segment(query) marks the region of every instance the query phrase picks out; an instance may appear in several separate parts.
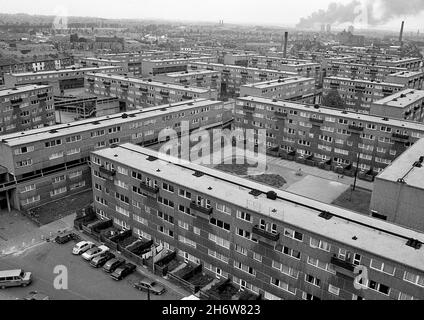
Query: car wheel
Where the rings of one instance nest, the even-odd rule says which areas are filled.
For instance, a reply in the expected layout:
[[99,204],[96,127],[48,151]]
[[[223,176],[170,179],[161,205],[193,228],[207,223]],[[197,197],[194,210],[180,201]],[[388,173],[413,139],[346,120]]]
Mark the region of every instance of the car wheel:
[[28,285],[26,284],[22,284],[22,287],[26,287]]
[[5,289],[5,286],[0,286],[0,289]]

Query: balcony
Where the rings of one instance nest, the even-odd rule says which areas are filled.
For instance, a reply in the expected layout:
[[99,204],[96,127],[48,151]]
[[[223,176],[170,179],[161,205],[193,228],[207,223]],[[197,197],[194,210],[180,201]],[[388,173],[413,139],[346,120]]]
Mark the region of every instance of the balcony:
[[14,105],[21,103],[22,103],[23,100],[20,98],[16,99],[10,100],[11,104]]
[[139,92],[140,91],[144,93],[147,93],[148,91],[148,89],[146,88],[139,88]]
[[243,106],[243,110],[247,112],[253,113],[255,111],[255,107],[247,106]]
[[192,100],[193,98],[192,97],[187,95],[183,95],[182,98],[182,99],[187,100]]
[[40,98],[45,98],[49,95],[46,93],[42,93],[44,94],[38,94],[37,97]]
[[91,78],[88,78],[87,81],[92,84],[94,84],[95,80]]
[[148,193],[148,195],[154,196],[159,192],[159,188],[154,186],[150,186],[145,183],[141,183],[140,186],[140,188],[144,190],[144,191]]
[[323,124],[324,122],[324,120],[323,119],[313,118],[308,119],[310,120],[310,122],[314,123]]
[[167,91],[160,91],[160,94],[163,96],[169,97],[169,94],[171,94]]
[[212,207],[208,208],[202,206],[197,204],[195,201],[192,201],[190,204],[190,208],[205,215],[210,216],[212,214],[213,210],[213,208]]
[[280,234],[279,233],[275,234],[265,230],[261,229],[260,229],[258,225],[257,225],[252,228],[252,233],[262,238],[263,239],[270,241],[274,241],[275,242],[279,240],[280,236]]
[[275,116],[279,119],[286,119],[287,117],[287,113],[283,113],[283,112],[276,111],[275,114]]
[[349,261],[342,260],[335,256],[334,255],[331,259],[331,264],[335,265],[335,270],[337,274],[353,279],[355,276],[354,271],[356,266]]
[[365,128],[358,126],[354,125],[350,125],[348,126],[349,130],[356,131],[360,131],[361,133],[364,129]]
[[124,90],[128,90],[129,86],[128,85],[124,85],[122,83],[120,87]]
[[410,136],[403,134],[393,133],[392,136],[393,140],[401,142],[405,142],[409,141]]
[[99,169],[100,174],[101,178],[109,180],[114,180],[114,176],[116,175],[116,171],[115,170],[111,170],[106,168],[102,166]]

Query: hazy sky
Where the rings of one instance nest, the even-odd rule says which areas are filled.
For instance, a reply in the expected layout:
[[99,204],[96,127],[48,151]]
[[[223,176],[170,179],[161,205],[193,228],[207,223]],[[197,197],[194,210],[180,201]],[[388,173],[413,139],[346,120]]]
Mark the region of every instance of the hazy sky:
[[[0,13],[21,13],[54,15],[65,10],[70,16],[89,16],[111,18],[153,18],[202,21],[216,21],[223,19],[227,22],[254,23],[285,25],[295,25],[301,17],[307,16],[319,9],[326,9],[333,0],[14,0],[0,0]],[[411,30],[424,29],[424,14],[414,17],[408,17],[406,29]],[[399,17],[382,27],[397,29],[401,19]],[[338,0],[337,3],[347,3],[351,0]]]

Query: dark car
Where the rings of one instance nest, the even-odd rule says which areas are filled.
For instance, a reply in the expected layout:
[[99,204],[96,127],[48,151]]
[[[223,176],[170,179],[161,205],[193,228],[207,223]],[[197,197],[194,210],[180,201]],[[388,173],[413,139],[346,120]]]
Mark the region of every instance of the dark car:
[[117,268],[111,275],[112,278],[116,280],[121,280],[132,273],[136,270],[136,265],[135,265],[131,263],[128,263],[124,265]]
[[160,295],[164,293],[165,292],[165,288],[164,287],[153,280],[148,278],[145,278],[132,285],[137,289],[140,291],[150,291],[150,293],[152,293],[156,295]]
[[95,268],[99,268],[105,265],[106,262],[110,260],[115,258],[115,255],[112,253],[108,251],[101,255],[94,258],[90,261],[90,265]]
[[112,259],[107,261],[103,267],[103,270],[108,273],[112,273],[119,267],[125,264],[127,262],[123,259],[114,258]]
[[62,235],[58,235],[54,240],[56,243],[61,244],[65,244],[71,241],[75,238],[75,235],[71,233],[71,234]]

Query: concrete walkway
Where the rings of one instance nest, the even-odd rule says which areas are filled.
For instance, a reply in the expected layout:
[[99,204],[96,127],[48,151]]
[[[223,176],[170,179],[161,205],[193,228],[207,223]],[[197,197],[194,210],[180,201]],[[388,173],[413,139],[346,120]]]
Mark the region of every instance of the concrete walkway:
[[7,255],[14,254],[20,254],[36,246],[40,245],[45,242],[47,238],[55,237],[59,232],[73,229],[73,222],[75,218],[75,213],[59,220],[35,229],[35,230],[29,232],[12,238],[5,241],[0,241],[0,257]]

